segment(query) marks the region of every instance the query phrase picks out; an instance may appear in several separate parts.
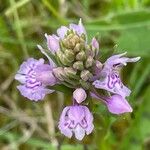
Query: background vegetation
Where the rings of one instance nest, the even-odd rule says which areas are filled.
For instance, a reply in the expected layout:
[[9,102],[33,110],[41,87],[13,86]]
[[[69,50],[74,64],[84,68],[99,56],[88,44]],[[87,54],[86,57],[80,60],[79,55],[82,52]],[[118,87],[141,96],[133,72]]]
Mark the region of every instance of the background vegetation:
[[[48,149],[53,150],[115,150],[150,150],[150,76],[150,0],[64,0],[0,0],[0,150],[44,150]],[[95,131],[81,142],[72,139],[70,140],[61,135],[57,128],[59,117],[63,107],[67,102],[68,106],[71,98],[59,92],[46,97],[45,100],[37,103],[29,101],[20,95],[16,88],[17,83],[13,78],[20,65],[27,57],[33,57],[37,58],[44,57],[37,49],[36,45],[39,44],[45,45],[44,33],[53,33],[62,24],[66,25],[71,22],[78,22],[79,18],[82,18],[88,33],[89,39],[99,31],[102,62],[107,54],[115,50],[116,53],[127,51],[129,56],[142,56],[141,61],[135,64],[130,64],[122,71],[122,77],[124,81],[132,90],[132,94],[129,99],[130,103],[134,109],[133,113],[117,116],[110,114],[103,105],[93,100],[94,105],[93,109],[95,121]]]

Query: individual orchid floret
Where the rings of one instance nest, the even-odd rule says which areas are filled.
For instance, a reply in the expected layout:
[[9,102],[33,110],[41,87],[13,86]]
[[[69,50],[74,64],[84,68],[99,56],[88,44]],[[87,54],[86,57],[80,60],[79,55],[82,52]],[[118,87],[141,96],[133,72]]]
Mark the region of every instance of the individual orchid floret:
[[45,34],[45,36],[47,40],[47,46],[50,51],[54,54],[55,53],[60,49],[59,42],[59,37],[55,35],[49,35]]
[[65,107],[60,117],[59,124],[58,126],[62,134],[63,134],[69,138],[71,138],[73,135],[74,134],[76,139],[81,140],[84,138],[85,134],[89,135],[92,131],[94,127],[93,122],[93,117],[91,113],[87,107],[82,105],[73,105],[75,106],[71,106]]
[[123,97],[129,96],[131,92],[121,81],[117,67],[119,66],[126,65],[127,62],[135,62],[139,60],[141,58],[139,57],[133,58],[121,57],[126,53],[123,53],[123,54],[111,56],[112,57],[108,58],[104,64],[102,71],[100,73],[99,80],[95,80],[93,83],[94,86],[99,89],[103,89],[109,91],[109,92],[117,94],[122,96]]
[[73,97],[76,101],[77,103],[81,103],[86,99],[87,95],[84,89],[82,88],[77,88],[73,93]]
[[109,111],[114,114],[119,114],[117,115],[129,112],[132,112],[132,108],[129,104],[126,99],[119,95],[115,95],[111,96],[111,97],[106,99],[106,105]]
[[53,69],[50,65],[46,64],[44,64],[44,59],[40,59],[38,60],[31,58],[30,57],[27,61],[23,62],[23,63],[20,67],[20,68],[15,77],[15,79],[19,81],[22,84],[16,87],[18,88],[18,89],[24,97],[27,97],[28,99],[36,101],[41,100],[45,97],[45,95],[53,92],[54,91],[47,88],[46,87],[47,85],[51,86],[55,85],[57,81],[53,74],[52,69]]

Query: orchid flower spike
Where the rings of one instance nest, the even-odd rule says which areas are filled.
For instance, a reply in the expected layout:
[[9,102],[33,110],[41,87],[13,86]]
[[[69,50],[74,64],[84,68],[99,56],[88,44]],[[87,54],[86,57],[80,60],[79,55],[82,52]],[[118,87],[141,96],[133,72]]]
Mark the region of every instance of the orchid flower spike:
[[[88,44],[87,33],[81,19],[77,24],[72,23],[67,26],[62,26],[56,30],[56,34],[50,35],[46,33],[45,36],[47,45],[46,48],[42,48],[42,46],[38,45],[37,46],[41,53],[45,55],[50,63],[44,63],[44,59],[38,59],[30,58],[23,62],[15,76],[15,79],[21,83],[17,87],[17,88],[23,96],[33,101],[43,100],[47,94],[54,92],[54,90],[64,91],[69,90],[72,92],[72,96],[73,104],[64,108],[61,115],[59,120],[58,127],[60,129],[61,133],[70,138],[74,135],[77,140],[82,140],[85,135],[89,135],[94,129],[93,120],[93,115],[89,110],[87,106],[84,106],[86,99],[86,104],[90,103],[92,107],[92,104],[89,98],[86,97],[93,97],[102,101],[104,105],[108,108],[108,111],[112,113],[117,115],[129,112],[132,112],[132,108],[126,99],[130,95],[131,91],[121,80],[119,72],[122,67],[126,65],[130,62],[136,62],[141,58],[139,57],[129,58],[125,56],[126,52],[124,53],[111,56],[102,63],[101,57],[104,56],[99,57],[101,53],[99,41],[94,36]],[[101,95],[102,92],[105,95]]]

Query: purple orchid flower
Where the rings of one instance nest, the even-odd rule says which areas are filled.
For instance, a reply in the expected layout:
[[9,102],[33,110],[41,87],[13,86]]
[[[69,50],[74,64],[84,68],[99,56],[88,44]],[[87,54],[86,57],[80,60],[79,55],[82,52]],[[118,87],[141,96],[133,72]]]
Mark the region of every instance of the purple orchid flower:
[[122,82],[119,75],[118,68],[124,65],[126,65],[127,62],[135,62],[139,60],[141,58],[139,57],[133,58],[121,57],[127,53],[124,53],[122,54],[111,56],[109,59],[108,58],[104,64],[102,71],[100,73],[99,80],[95,80],[93,83],[93,86],[94,84],[95,88],[102,89],[109,91],[109,92],[117,94],[122,96],[123,97],[129,96],[131,92]]
[[30,57],[27,61],[23,62],[23,63],[20,67],[20,68],[15,77],[15,79],[19,81],[22,84],[16,87],[18,88],[18,89],[24,97],[26,97],[31,100],[38,101],[38,100],[42,100],[45,96],[47,94],[54,92],[54,90],[51,90],[45,87],[47,86],[51,86],[55,85],[57,81],[53,74],[51,65],[45,64],[44,63],[44,59],[40,59],[38,60],[31,58]]
[[86,106],[80,105],[73,105],[75,106],[71,106],[65,107],[60,117],[58,128],[60,129],[61,133],[68,137],[69,138],[71,138],[73,135],[74,134],[76,139],[81,140],[84,138],[85,134],[89,135],[92,131],[94,127],[93,122],[93,117],[89,110]]

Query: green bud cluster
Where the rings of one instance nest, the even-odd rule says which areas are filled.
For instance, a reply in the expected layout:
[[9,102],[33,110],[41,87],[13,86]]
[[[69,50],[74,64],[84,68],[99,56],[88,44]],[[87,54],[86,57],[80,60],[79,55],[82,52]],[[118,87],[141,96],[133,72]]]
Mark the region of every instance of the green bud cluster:
[[56,71],[54,68],[54,73],[56,77],[66,85],[70,87],[81,86],[87,89],[89,88],[89,84],[87,83],[93,75],[92,72],[92,68],[95,64],[96,51],[92,47],[92,46],[87,44],[85,34],[82,34],[80,37],[78,34],[71,30],[69,30],[66,36],[60,42],[60,49],[56,54],[56,60],[59,62],[60,66],[61,67],[56,68]]

